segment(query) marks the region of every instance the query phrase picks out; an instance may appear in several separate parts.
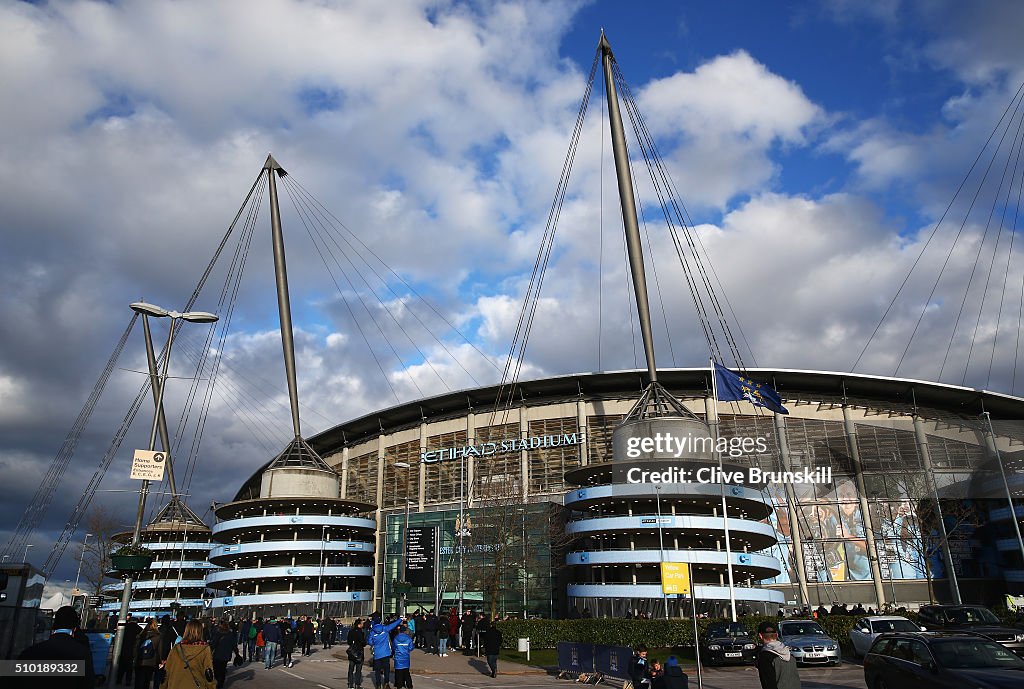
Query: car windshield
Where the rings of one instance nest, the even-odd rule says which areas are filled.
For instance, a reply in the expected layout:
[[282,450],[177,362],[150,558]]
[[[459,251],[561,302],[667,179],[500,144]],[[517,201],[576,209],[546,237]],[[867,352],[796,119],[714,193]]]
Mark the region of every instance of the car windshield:
[[871,622],[871,626],[872,632],[877,634],[889,632],[915,632],[919,631],[919,627],[909,620],[876,620]]
[[749,635],[746,627],[739,623],[732,623],[728,624],[722,624],[710,626],[707,631],[708,636],[731,636],[736,637]]
[[956,640],[936,641],[932,643],[932,649],[938,663],[945,667],[954,669],[989,668],[1005,668],[1024,669],[1024,661],[1002,646],[994,642],[982,639],[977,640]]
[[823,635],[825,634],[821,626],[815,622],[788,622],[780,625],[780,631],[783,636],[816,635]]
[[1001,622],[993,613],[986,608],[980,607],[958,607],[945,610],[947,621],[959,624],[982,623],[993,623],[997,624]]

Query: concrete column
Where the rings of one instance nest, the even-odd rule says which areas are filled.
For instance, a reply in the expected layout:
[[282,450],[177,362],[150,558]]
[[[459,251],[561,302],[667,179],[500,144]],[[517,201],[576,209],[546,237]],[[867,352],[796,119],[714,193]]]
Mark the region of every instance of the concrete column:
[[878,611],[882,610],[885,603],[884,591],[874,535],[875,531],[867,499],[867,493],[864,478],[862,461],[859,452],[859,446],[856,435],[856,429],[850,413],[848,405],[844,403],[842,409],[845,432],[855,471],[855,479],[864,526],[867,555],[876,597]]
[[[524,503],[529,493],[529,466],[528,451],[524,449],[520,451],[521,471],[521,493]],[[529,435],[529,428],[526,405],[520,403],[519,410],[520,438],[525,440]]]
[[342,451],[342,458],[341,467],[340,494],[342,498],[347,498],[348,480],[348,467],[350,455],[350,450],[348,447],[344,447]]
[[[928,489],[935,501],[938,514],[941,534],[945,546],[942,550],[945,557],[950,584],[955,604],[962,604],[957,576],[955,571],[954,564],[936,484],[934,480],[934,475],[926,433],[920,418],[915,412],[913,422],[917,447],[924,466],[924,475]],[[928,567],[929,563],[925,561],[923,566]]]
[[578,432],[583,434],[584,441],[579,446],[579,462],[580,466],[587,466],[589,457],[589,438],[587,432],[586,402],[582,397],[577,400],[577,416]]
[[[794,557],[794,563],[802,605],[811,606],[807,581],[802,536],[800,529],[799,512],[795,492],[790,482],[784,483],[787,499],[787,508],[790,526]],[[776,435],[781,457],[782,469],[786,471],[792,470],[792,464],[786,429],[785,415],[774,414]]]

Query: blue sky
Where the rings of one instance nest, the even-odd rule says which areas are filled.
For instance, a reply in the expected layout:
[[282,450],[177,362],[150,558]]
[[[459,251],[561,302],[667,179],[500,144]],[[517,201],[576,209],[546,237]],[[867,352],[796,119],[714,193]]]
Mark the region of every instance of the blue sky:
[[[1021,2],[932,0],[764,2],[309,2],[266,0],[257,11],[249,3],[7,3],[0,7],[0,208],[4,248],[0,264],[0,471],[17,478],[0,488],[3,523],[14,525],[90,390],[139,297],[171,307],[182,305],[270,150],[282,165],[472,341],[472,347],[435,319],[441,344],[420,331],[415,348],[392,336],[399,356],[370,336],[384,380],[286,199],[284,207],[299,355],[299,384],[309,432],[424,394],[496,381],[498,373],[473,347],[500,361],[509,345],[601,27],[607,35],[761,366],[848,371],[975,156],[1024,77]],[[595,96],[585,128],[523,376],[630,368],[637,364],[609,151],[601,152],[601,103]],[[1004,290],[998,269],[984,303],[978,286],[992,256],[982,217],[969,218],[908,355],[900,358],[960,220],[944,227],[857,371],[935,380],[952,337],[942,381],[1016,392],[1014,348],[1024,263],[1011,261]],[[211,413],[218,436],[207,444],[195,504],[230,498],[224,491],[274,453],[289,434],[265,214],[257,233],[227,348],[226,393],[215,395]],[[704,366],[708,355],[665,234],[650,226],[667,318],[654,317],[659,362],[685,366]],[[69,486],[88,481],[137,385],[143,350],[135,335],[69,470]],[[273,401],[244,419],[241,392],[258,377],[277,385],[247,392]],[[951,328],[974,266],[981,266],[957,334]],[[198,335],[186,334],[174,363],[184,377]],[[214,307],[218,274],[196,307]],[[64,520],[55,509],[36,551]],[[409,311],[395,307],[391,315],[415,331]],[[1008,254],[1005,233],[993,266]],[[117,471],[110,488],[129,485]],[[651,193],[637,183],[645,208]]]

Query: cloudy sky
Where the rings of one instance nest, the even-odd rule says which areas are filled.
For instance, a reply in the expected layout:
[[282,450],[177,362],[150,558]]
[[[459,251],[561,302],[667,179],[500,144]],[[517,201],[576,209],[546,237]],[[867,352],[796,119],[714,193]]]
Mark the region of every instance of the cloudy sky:
[[[850,371],[897,290],[899,296],[856,371],[1013,391],[1023,268],[1011,247],[1021,175],[1017,111],[1011,108],[960,194],[954,195],[1024,79],[1024,6],[1017,2],[934,0],[700,3],[534,2],[263,2],[7,2],[0,5],[0,232],[0,543],[7,542],[130,319],[128,303],[141,298],[171,308],[183,307],[270,151],[290,174],[282,198],[296,328],[303,429],[307,435],[402,400],[497,381],[509,347],[602,27],[750,345],[746,365]],[[523,373],[527,377],[642,366],[627,285],[612,163],[599,80],[581,137]],[[280,449],[290,435],[264,199],[241,281],[200,451],[194,455],[188,502],[202,515],[212,500],[228,501],[242,480]],[[660,366],[706,366],[708,351],[640,159],[634,165],[652,253],[648,266]],[[29,556],[40,565],[124,418],[145,366],[141,333],[136,329],[71,459]],[[134,516],[129,448],[145,446],[150,411],[142,408],[95,499]],[[175,343],[167,405],[174,433],[207,330],[190,324]],[[296,182],[334,216],[342,240],[316,245],[295,210]],[[217,310],[240,230],[219,260],[195,308]],[[70,549],[53,580],[74,576]],[[339,248],[335,263],[320,257],[325,246]],[[191,437],[177,453],[184,466]]]

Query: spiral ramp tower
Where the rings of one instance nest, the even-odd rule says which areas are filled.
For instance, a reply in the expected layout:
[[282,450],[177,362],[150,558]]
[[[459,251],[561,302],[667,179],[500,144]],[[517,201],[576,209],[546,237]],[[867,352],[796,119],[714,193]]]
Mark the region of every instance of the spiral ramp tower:
[[340,498],[339,476],[302,439],[296,439],[263,472],[259,498],[218,505],[213,535],[218,543],[210,552],[210,561],[221,569],[207,577],[206,584],[227,594],[213,599],[212,606],[222,612],[245,616],[321,614],[343,617],[366,616],[372,603],[375,520],[364,515],[375,510],[375,506]]
[[[679,456],[673,449],[643,451],[642,440],[668,436],[676,438],[714,438],[708,425],[683,407],[669,392],[655,382],[613,433],[612,461],[587,465],[566,473],[566,481],[580,487],[565,494],[563,503],[571,512],[566,533],[574,539],[565,560],[575,573],[566,593],[578,613],[620,617],[631,614],[690,616],[692,601],[662,593],[661,563],[689,563],[697,611],[721,614],[729,609],[731,596],[739,608],[772,612],[785,601],[782,593],[757,587],[756,582],[777,576],[783,569],[779,559],[763,553],[777,544],[776,531],[767,521],[772,509],[757,486],[724,484],[713,479],[721,476],[712,444],[701,442]],[[648,481],[652,473],[663,479],[666,471],[687,480]],[[720,465],[726,473],[740,469],[725,462]],[[733,585],[730,597],[730,562]],[[726,520],[721,509],[726,503]]]
[[[205,605],[205,576],[216,567],[207,560],[213,544],[211,530],[177,495],[169,501],[140,533],[140,545],[154,552],[155,557],[148,569],[140,573],[132,586],[132,599],[128,611],[135,617],[158,616],[174,612],[176,608],[183,614],[199,615]],[[105,586],[100,591],[106,596],[118,596],[117,600],[106,603],[98,608],[99,612],[117,613],[124,586],[123,581]],[[131,544],[133,534],[129,531],[115,535],[113,540],[124,545]],[[119,576],[118,572],[112,570],[106,573],[110,578]]]

